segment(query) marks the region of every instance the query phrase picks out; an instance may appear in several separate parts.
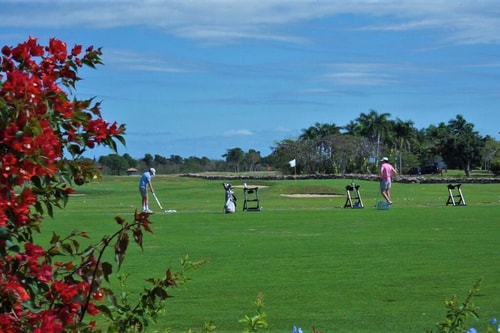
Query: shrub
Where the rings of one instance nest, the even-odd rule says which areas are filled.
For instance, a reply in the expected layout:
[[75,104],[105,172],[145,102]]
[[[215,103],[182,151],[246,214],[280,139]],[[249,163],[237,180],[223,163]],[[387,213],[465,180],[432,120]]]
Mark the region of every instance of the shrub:
[[491,162],[490,169],[492,173],[496,175],[500,175],[500,158],[496,158]]

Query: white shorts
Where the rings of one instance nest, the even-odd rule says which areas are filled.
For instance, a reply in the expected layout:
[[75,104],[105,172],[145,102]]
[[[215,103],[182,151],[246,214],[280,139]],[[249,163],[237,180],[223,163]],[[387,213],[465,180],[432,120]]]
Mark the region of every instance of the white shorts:
[[391,187],[391,182],[390,180],[388,181],[381,181],[380,184],[380,189],[383,190],[389,190]]

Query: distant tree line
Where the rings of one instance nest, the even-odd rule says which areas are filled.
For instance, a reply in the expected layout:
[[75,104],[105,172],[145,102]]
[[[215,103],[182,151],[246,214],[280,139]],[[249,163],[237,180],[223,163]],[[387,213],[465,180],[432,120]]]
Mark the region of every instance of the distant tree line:
[[[175,154],[169,157],[147,154],[142,158],[136,160],[126,153],[122,156],[115,154],[100,157],[98,161],[106,174],[125,175],[128,169],[134,168],[140,171],[154,166],[160,174],[190,173],[210,171],[221,172],[248,172],[270,170],[279,170],[285,173],[309,174],[354,173],[377,173],[378,162],[382,156],[387,156],[402,173],[415,166],[438,165],[446,168],[463,170],[468,177],[473,169],[490,170],[496,174],[500,173],[500,142],[489,136],[483,136],[474,129],[474,124],[467,122],[461,114],[445,123],[441,123],[417,130],[412,121],[404,121],[398,118],[390,119],[390,114],[371,110],[367,113],[362,113],[354,120],[343,126],[338,126],[334,123],[317,123],[303,130],[298,138],[281,140],[275,144],[270,155],[262,157],[259,151],[251,149],[246,152],[237,147],[227,149],[221,160],[213,160],[206,157],[194,157],[184,158]],[[295,168],[291,168],[289,163],[292,159],[296,161]]]

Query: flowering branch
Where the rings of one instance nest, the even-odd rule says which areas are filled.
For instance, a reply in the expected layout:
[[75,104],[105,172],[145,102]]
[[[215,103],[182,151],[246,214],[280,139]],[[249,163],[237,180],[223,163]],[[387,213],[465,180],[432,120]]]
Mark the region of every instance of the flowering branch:
[[[31,37],[26,41],[14,47],[5,46],[1,48],[0,69],[0,280],[0,331],[9,333],[22,331],[45,332],[58,332],[81,323],[84,313],[95,314],[99,312],[89,298],[96,275],[95,270],[91,275],[94,279],[88,280],[84,269],[76,270],[72,262],[52,262],[52,257],[62,250],[56,244],[62,244],[66,253],[76,250],[77,242],[70,238],[77,236],[87,236],[83,233],[75,233],[65,241],[54,235],[51,248],[47,251],[33,243],[32,231],[39,231],[45,214],[53,217],[53,207],[64,207],[72,191],[72,181],[79,185],[91,180],[95,173],[95,166],[80,158],[82,153],[99,145],[116,149],[116,141],[124,143],[125,126],[107,122],[101,117],[100,104],[92,99],[80,100],[69,96],[80,78],[76,72],[83,66],[94,68],[101,63],[101,49],[95,49],[91,46],[84,50],[81,45],[75,45],[70,51],[64,42],[52,38],[46,46],[39,45],[37,39]],[[84,264],[91,268],[94,260],[90,254]],[[91,321],[87,327],[89,331],[94,327]],[[83,304],[80,299],[88,299]]]

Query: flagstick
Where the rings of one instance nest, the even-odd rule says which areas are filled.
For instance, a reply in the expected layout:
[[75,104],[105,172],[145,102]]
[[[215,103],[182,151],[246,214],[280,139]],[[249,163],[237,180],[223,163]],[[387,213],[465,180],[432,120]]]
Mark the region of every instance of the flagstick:
[[288,162],[291,168],[292,167],[294,170],[294,179],[296,182],[296,160],[294,157],[294,159]]

